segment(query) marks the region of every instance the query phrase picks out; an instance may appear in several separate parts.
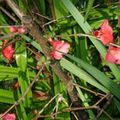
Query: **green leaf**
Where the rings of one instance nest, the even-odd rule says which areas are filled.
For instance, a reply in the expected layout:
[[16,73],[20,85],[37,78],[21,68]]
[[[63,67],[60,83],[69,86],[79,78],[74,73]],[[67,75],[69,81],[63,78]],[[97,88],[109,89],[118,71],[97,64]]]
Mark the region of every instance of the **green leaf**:
[[120,114],[120,102],[115,98],[113,98],[113,100]]
[[0,64],[0,81],[9,80],[13,80],[13,79],[18,77],[18,70],[19,72],[18,68],[11,67],[1,66]]
[[5,103],[12,104],[16,101],[14,101],[14,96],[12,91],[8,90],[0,89],[0,102]]
[[[23,119],[24,120],[28,120],[26,112],[24,106],[23,102],[22,101],[19,103],[20,104],[16,106],[16,110],[17,116],[19,120]],[[20,90],[18,89],[14,92],[14,96],[16,101],[21,97]]]
[[[22,94],[24,94],[24,93],[28,87],[30,82],[30,81],[28,77],[28,73],[27,70],[28,72],[27,67],[27,53],[25,47],[25,43],[23,40],[22,42],[20,41],[18,42],[16,42],[16,47],[15,45],[16,49],[16,53],[15,56],[17,65],[19,68],[18,80],[21,90]],[[30,104],[30,100],[32,96],[31,93],[31,91],[29,91],[26,97],[25,101],[25,105],[28,106]]]
[[40,14],[41,12],[44,16],[46,12],[46,7],[45,0],[38,0],[36,1],[38,6],[38,7],[40,11]]
[[67,70],[75,75],[81,79],[85,80],[87,82],[100,90],[106,93],[109,93],[109,91],[99,83],[89,74],[85,71],[75,65],[71,62],[63,58],[60,62],[61,66]]
[[26,13],[27,11],[27,9],[28,5],[27,7],[24,0],[18,0],[18,4],[20,8],[22,11],[22,12]]
[[87,20],[89,13],[94,3],[94,0],[89,0],[88,3],[86,12],[85,17],[85,22]]
[[28,42],[32,44],[30,45],[32,45],[38,50],[41,52],[42,52],[42,50],[39,44],[34,40],[24,35],[22,35],[22,38]]

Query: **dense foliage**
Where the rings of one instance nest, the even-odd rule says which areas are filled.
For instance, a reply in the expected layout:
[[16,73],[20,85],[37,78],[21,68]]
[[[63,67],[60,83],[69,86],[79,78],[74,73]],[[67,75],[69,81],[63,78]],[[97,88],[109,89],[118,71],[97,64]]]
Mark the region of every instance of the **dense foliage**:
[[0,0],[0,46],[1,44],[0,53],[0,118],[4,120],[35,120],[40,119],[49,120],[53,119],[60,120],[109,120],[120,118],[120,71],[119,67],[120,63],[120,0],[99,0],[101,1],[93,0]]

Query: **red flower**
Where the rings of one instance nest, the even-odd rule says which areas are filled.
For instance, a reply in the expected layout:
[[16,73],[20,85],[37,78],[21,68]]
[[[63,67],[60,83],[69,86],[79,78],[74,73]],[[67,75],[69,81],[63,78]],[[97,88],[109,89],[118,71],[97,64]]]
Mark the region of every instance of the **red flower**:
[[17,32],[21,34],[25,32],[25,28],[21,26],[17,28],[16,26],[11,26],[10,28],[10,32],[16,33]]
[[[2,117],[2,120],[16,120],[16,117],[14,113],[10,114],[8,113]],[[1,113],[1,115],[2,115],[2,114]]]
[[19,88],[19,82],[16,82],[14,86],[15,89]]
[[70,46],[71,45],[63,41],[57,41],[51,38],[49,38],[49,41],[53,48],[51,52],[51,56],[56,59],[59,60],[63,57],[63,52],[64,54],[68,53]]
[[[10,45],[2,49],[2,53],[4,57],[10,61],[13,60],[13,56],[15,52],[14,49],[13,44],[10,44]],[[7,46],[5,45],[9,42],[6,40],[5,39],[2,45],[2,47]]]
[[93,32],[93,35],[99,39],[100,39],[101,42],[105,45],[106,45],[113,42],[113,32],[112,28],[109,24],[107,19],[105,20],[104,21],[102,25],[101,25],[99,30],[95,30],[97,31]]
[[120,47],[116,47],[110,46],[108,50],[108,52],[106,56],[106,60],[109,62],[117,64],[120,64]]

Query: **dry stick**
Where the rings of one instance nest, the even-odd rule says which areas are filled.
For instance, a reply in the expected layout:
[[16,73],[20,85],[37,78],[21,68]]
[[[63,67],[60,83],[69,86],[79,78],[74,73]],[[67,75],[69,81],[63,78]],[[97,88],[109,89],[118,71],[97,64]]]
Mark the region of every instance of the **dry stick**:
[[49,104],[60,94],[58,94],[56,95],[51,99],[50,100],[46,105],[45,103],[45,105],[37,114],[35,118],[33,118],[33,120],[37,120],[38,119],[40,115]]
[[13,38],[20,33],[8,33],[10,34],[5,34],[5,35],[0,37],[0,41],[8,39],[12,39]]
[[[75,36],[82,37],[90,37],[96,39],[96,37],[89,34],[78,33],[76,34],[71,34],[67,36],[72,37],[77,37]],[[62,37],[62,35],[55,35],[58,37]]]
[[29,91],[32,87],[37,80],[38,82],[38,78],[43,69],[45,65],[42,65],[40,70],[39,70],[37,74],[29,86],[24,93],[18,100],[19,101],[17,101],[6,111],[1,115],[3,116],[0,116],[0,118],[1,118],[10,111],[16,106],[20,104],[20,102],[24,101],[25,98]]
[[93,105],[94,106],[83,107],[69,108],[67,108],[61,111],[48,115],[39,115],[39,118],[45,118],[48,117],[46,118],[50,117],[63,113],[67,112],[71,112],[83,110],[96,109],[98,109],[98,107]]
[[74,83],[74,85],[79,87],[80,88],[93,94],[96,96],[103,96],[104,98],[105,94],[99,93],[89,89],[82,86]]
[[48,20],[52,20],[51,19],[45,16],[38,13],[33,13],[35,14]]
[[2,7],[0,7],[0,10],[3,12],[10,18],[15,22],[17,22],[17,20],[8,12]]
[[19,10],[18,6],[15,4],[13,0],[5,0],[5,1],[10,7],[19,18],[21,20],[23,19],[21,18],[25,15],[24,14],[23,12]]
[[105,111],[102,112],[111,120],[115,120]]
[[11,26],[20,27],[23,25],[5,25],[1,26],[0,24],[0,28],[10,28]]
[[101,110],[98,114],[97,117],[98,119],[101,115],[103,111],[104,112],[107,107],[108,107],[112,100],[113,96],[114,95],[110,95],[110,96],[108,100]]
[[[58,114],[60,114],[64,112],[70,112],[82,110],[93,109],[101,109],[98,107],[98,103],[99,105],[101,101],[102,103],[103,99],[107,98],[108,94],[103,97],[97,102],[93,105],[92,106],[84,107],[68,108],[67,108],[61,111],[48,115],[40,115],[43,111],[42,109],[39,113],[39,117],[38,115],[37,118],[49,117],[54,116]],[[107,112],[104,111],[104,109],[101,111],[104,112],[110,119],[110,117]],[[47,105],[49,104],[45,105],[46,106],[49,106]],[[51,99],[50,101],[52,101]],[[108,103],[107,104],[108,106]],[[46,108],[47,107],[45,107],[45,108]]]
[[43,28],[48,25],[55,22],[63,20],[66,18],[69,18],[73,16],[71,15],[69,15],[58,19],[54,19],[46,23],[42,26]]
[[74,117],[76,120],[80,120],[79,119],[74,112],[71,112],[71,113]]
[[41,57],[39,54],[30,48],[28,47],[26,47],[29,51],[39,58]]
[[78,97],[75,91],[74,92],[74,87],[72,79],[63,72],[60,67],[58,63],[59,62],[54,61],[54,64],[53,61],[50,55],[50,51],[48,46],[47,41],[44,37],[43,39],[41,32],[39,28],[32,19],[31,17],[27,16],[24,15],[23,12],[20,11],[18,7],[14,2],[15,1],[10,0],[6,0],[6,2],[10,7],[16,14],[21,20],[26,28],[29,30],[29,34],[38,42],[42,49],[47,59],[50,59],[52,63],[51,66],[55,72],[57,76],[59,76],[62,82],[63,82],[67,89],[69,95],[72,101],[73,102],[78,101]]
[[109,94],[107,94],[103,97],[95,104],[96,106],[106,98],[106,100]]

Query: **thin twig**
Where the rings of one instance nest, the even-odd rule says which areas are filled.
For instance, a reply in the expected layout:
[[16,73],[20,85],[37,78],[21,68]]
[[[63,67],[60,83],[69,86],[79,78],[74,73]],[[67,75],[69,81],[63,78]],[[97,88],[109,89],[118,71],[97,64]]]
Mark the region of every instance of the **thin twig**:
[[71,15],[69,15],[58,19],[54,19],[46,23],[41,27],[45,28],[44,27],[55,22],[64,20],[65,18],[69,18],[73,16]]
[[28,47],[26,47],[29,51],[39,58],[41,57],[40,54],[39,54],[30,48]]
[[115,43],[110,43],[108,44],[116,47],[120,47],[120,45],[114,44]]
[[61,94],[58,94],[56,95],[51,99],[50,100],[42,109],[38,112],[35,118],[33,118],[33,120],[37,120],[40,115],[44,110],[56,97],[60,95]]
[[36,14],[38,16],[42,17],[48,20],[52,20],[51,19],[45,16],[40,14],[41,13],[33,13]]
[[[90,37],[95,39],[99,39],[94,36],[88,34],[78,33],[76,34],[71,34],[67,36],[72,37]],[[56,35],[56,37],[61,37],[62,39],[62,35]]]
[[95,105],[96,106],[106,98],[110,95],[108,94],[107,94],[99,100]]
[[13,1],[14,0],[5,0],[5,1],[15,13],[19,18],[21,20],[23,19],[21,18],[25,15],[24,14]]
[[104,112],[107,107],[108,107],[112,100],[113,96],[114,95],[111,95],[106,103],[100,111],[97,116],[97,118],[99,118],[103,112],[103,110]]
[[103,112],[110,120],[114,120],[113,119],[107,112],[103,110]]
[[12,26],[19,27],[23,25],[2,25],[4,26],[0,26],[0,28],[10,28]]
[[82,86],[74,83],[74,85],[79,87],[80,88],[93,94],[96,96],[99,96],[97,95],[102,96],[104,97],[105,95],[101,93],[99,93],[89,89]]
[[17,20],[8,12],[2,7],[0,7],[1,12],[2,11],[10,18],[15,22],[17,22]]
[[53,116],[55,116],[59,114],[61,114],[67,112],[71,112],[83,110],[96,109],[98,109],[98,107],[93,105],[94,106],[83,107],[69,108],[67,108],[61,111],[59,111],[55,113],[48,115],[39,115],[39,118],[45,118],[48,117],[46,118],[51,117],[53,118]]
[[38,82],[38,78],[43,69],[45,65],[44,64],[40,67],[42,68],[40,69],[35,77],[29,86],[24,93],[12,106],[1,115],[3,116],[0,116],[0,118],[1,118],[10,111],[16,106],[20,104],[20,102],[24,101],[26,96],[27,95],[29,91],[32,87],[37,80]]
[[12,33],[6,34],[5,35],[0,37],[0,41],[8,39],[12,39],[13,38],[20,33],[17,32],[16,33]]
[[79,120],[79,118],[77,118],[76,114],[73,112],[70,113],[73,114],[74,118],[77,120]]

